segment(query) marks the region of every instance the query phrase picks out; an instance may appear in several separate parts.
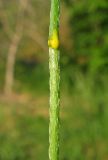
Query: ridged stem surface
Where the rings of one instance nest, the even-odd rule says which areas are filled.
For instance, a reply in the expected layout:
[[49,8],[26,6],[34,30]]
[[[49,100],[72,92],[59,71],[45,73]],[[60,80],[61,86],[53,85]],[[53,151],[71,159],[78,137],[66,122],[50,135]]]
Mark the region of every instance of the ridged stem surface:
[[[60,54],[59,47],[56,48],[52,46],[54,45],[56,46],[55,44],[56,42],[57,41],[53,39],[53,35],[56,29],[56,33],[59,33],[59,22],[60,10],[60,1],[58,0],[51,0],[51,5],[50,20],[49,37],[51,37],[52,38],[54,42],[51,47],[50,45],[49,47],[49,60],[50,78],[50,116],[49,133],[49,159],[52,160],[58,160],[59,158],[59,116],[60,98],[60,86],[59,88],[60,82]],[[57,38],[59,39],[59,34]]]

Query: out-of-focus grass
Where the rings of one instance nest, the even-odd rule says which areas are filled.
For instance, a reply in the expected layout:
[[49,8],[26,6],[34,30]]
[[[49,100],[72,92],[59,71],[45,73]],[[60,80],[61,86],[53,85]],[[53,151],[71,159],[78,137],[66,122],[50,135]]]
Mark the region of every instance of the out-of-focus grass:
[[0,90],[3,90],[4,83],[4,79],[5,75],[4,77],[5,71],[4,63],[0,57]]
[[0,153],[0,159],[3,160],[32,160],[37,159],[39,160],[44,159],[48,159],[47,148],[48,150],[48,115],[42,115],[38,112],[36,111],[35,107],[31,107],[26,104],[20,105],[22,104],[14,103],[12,105],[12,102],[8,103],[4,103],[4,101],[0,106]]
[[61,159],[72,160],[70,159],[79,160],[104,160],[102,159],[107,160],[108,158],[108,129],[107,125],[108,119],[108,89],[104,82],[105,82],[103,78],[103,90],[99,85],[97,89],[93,82],[81,75],[77,78],[75,87],[74,92],[70,98],[70,104],[64,107],[63,112],[67,113],[66,114],[66,118],[62,120],[61,127],[61,155]]
[[35,64],[35,66],[30,66],[26,64],[26,65],[22,63],[23,64],[19,64],[19,62],[16,66],[15,74],[15,78],[16,80],[14,86],[15,90],[20,93],[23,92],[29,93],[36,96],[48,93],[49,89],[49,81],[48,83],[49,78],[48,63],[44,64]]
[[[102,84],[96,88],[94,82],[78,73],[78,75],[75,82],[75,86],[72,93],[68,95],[66,94],[62,94],[61,99],[62,100],[61,107],[61,112],[60,143],[60,160],[108,160],[108,128],[107,124],[108,120],[108,89],[106,83],[106,79],[102,78]],[[23,102],[19,103],[19,100],[11,101],[7,101],[2,100],[0,106],[0,159],[3,160],[35,160],[33,159],[42,160],[42,159],[47,160],[48,158],[48,121],[49,123],[48,114],[48,96],[46,95],[45,97],[41,97],[33,98],[29,99],[29,102]]]

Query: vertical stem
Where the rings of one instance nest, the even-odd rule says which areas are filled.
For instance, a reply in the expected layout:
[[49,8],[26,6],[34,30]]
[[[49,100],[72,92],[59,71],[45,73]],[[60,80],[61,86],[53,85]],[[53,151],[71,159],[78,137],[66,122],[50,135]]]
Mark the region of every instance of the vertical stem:
[[49,37],[51,39],[52,39],[51,43],[49,47],[49,60],[50,78],[50,117],[49,134],[49,159],[52,160],[58,160],[59,158],[59,104],[60,98],[59,94],[60,90],[59,86],[60,82],[60,72],[59,61],[60,57],[59,46],[56,46],[55,44],[57,39],[59,41],[58,33],[56,36],[56,40],[55,38],[54,40],[54,32],[59,33],[59,24],[60,6],[60,0],[51,0],[51,5],[50,20]]

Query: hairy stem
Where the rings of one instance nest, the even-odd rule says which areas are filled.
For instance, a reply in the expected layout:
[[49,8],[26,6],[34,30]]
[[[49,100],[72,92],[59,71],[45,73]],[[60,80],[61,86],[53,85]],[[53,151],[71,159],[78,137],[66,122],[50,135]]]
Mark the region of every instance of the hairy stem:
[[59,65],[60,55],[59,46],[55,44],[58,43],[59,38],[59,34],[57,34],[55,40],[54,37],[56,36],[53,36],[55,31],[57,32],[55,33],[59,33],[59,24],[60,6],[60,1],[58,0],[51,0],[51,5],[50,20],[49,37],[50,38],[51,38],[50,42],[49,51],[49,60],[50,78],[50,117],[49,134],[49,159],[52,160],[58,160],[59,158],[59,107],[60,97],[59,93],[60,87],[59,88],[60,80],[60,69]]

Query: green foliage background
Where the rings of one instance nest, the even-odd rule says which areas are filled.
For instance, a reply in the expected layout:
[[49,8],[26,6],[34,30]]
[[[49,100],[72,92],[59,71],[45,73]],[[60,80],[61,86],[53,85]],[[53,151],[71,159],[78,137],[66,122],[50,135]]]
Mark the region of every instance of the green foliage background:
[[[61,14],[61,25],[60,29],[61,41],[61,111],[60,154],[60,160],[108,160],[108,128],[107,124],[108,120],[108,56],[108,0],[75,0],[66,0],[62,1]],[[17,53],[15,68],[15,72],[14,93],[11,98],[5,97],[3,95],[3,91],[6,67],[6,60],[9,47],[11,42],[4,30],[2,22],[2,15],[0,12],[0,160],[32,160],[36,159],[39,160],[48,160],[48,129],[49,117],[48,113],[49,101],[48,103],[49,89],[48,52],[47,42],[49,19],[49,15],[50,1],[38,0],[31,0],[31,4],[36,14],[33,16],[27,12],[25,12],[25,20],[28,20],[36,26],[36,30],[40,35],[43,40],[46,47],[46,51],[34,41],[24,33],[23,39],[21,41]],[[14,31],[16,21],[17,9],[17,1],[13,0],[7,1],[3,1],[5,13],[9,16],[7,18],[10,28]],[[31,26],[26,26],[25,30],[29,28]],[[36,38],[39,39],[38,35]]]

